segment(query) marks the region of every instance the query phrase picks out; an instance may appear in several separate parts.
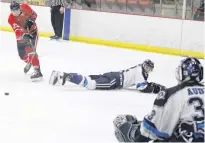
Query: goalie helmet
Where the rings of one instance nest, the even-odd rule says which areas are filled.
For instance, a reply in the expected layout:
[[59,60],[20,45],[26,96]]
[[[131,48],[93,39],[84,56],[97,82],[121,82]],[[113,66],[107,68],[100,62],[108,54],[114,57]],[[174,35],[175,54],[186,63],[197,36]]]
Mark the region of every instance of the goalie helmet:
[[181,61],[180,65],[176,68],[176,79],[180,82],[184,82],[188,81],[193,82],[200,82],[203,78],[203,67],[198,59],[191,57],[189,57]]
[[153,71],[154,67],[154,62],[152,62],[152,61],[148,59],[146,60],[142,63],[142,66],[145,71],[145,72],[149,73],[149,72]]
[[12,11],[20,9],[20,4],[18,2],[14,1],[12,1],[10,5],[10,10],[12,10]]

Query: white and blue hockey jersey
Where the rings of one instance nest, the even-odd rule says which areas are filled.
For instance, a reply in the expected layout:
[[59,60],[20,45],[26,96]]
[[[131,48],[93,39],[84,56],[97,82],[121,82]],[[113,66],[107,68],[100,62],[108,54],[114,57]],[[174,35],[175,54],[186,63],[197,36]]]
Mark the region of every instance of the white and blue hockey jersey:
[[160,92],[154,102],[154,105],[151,113],[146,116],[142,122],[140,130],[142,136],[144,136],[153,140],[166,140],[170,138],[174,134],[176,138],[180,137],[183,141],[190,142],[197,139],[204,138],[204,86],[199,84],[200,85],[185,84],[181,84],[176,86]]
[[137,86],[135,87],[139,90],[142,90],[146,88],[148,86],[147,84],[148,74],[141,69],[143,68],[139,65],[137,66],[135,66],[126,70],[124,70],[122,71],[124,76],[123,88],[129,88],[127,87]]

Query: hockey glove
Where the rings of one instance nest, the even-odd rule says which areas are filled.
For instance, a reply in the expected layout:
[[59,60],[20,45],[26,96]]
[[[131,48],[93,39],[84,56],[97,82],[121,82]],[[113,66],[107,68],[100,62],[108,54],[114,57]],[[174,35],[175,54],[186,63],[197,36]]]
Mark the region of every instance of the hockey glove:
[[170,139],[171,142],[204,142],[204,121],[180,121]]
[[157,94],[158,93],[163,89],[165,89],[165,87],[159,84],[152,82],[148,82],[141,84],[141,83],[137,85],[137,89],[144,93],[152,93]]
[[136,118],[134,116],[130,115],[121,115],[117,116],[114,120],[113,123],[115,127],[115,135],[119,142],[131,142],[135,141],[135,139],[136,131],[139,130],[140,126],[140,122],[138,122]]
[[151,83],[150,81],[149,86],[153,88],[153,91],[152,92],[156,94],[158,93],[163,89],[165,89],[165,86],[152,82]]
[[22,38],[25,42],[25,45],[33,48],[33,46],[32,42],[33,36],[30,34],[24,34],[23,33]]
[[28,41],[34,38],[33,37],[31,34],[23,34],[22,37],[22,39]]
[[32,26],[33,26],[35,22],[32,20],[27,20],[24,25],[25,30],[26,29],[29,29],[30,30]]

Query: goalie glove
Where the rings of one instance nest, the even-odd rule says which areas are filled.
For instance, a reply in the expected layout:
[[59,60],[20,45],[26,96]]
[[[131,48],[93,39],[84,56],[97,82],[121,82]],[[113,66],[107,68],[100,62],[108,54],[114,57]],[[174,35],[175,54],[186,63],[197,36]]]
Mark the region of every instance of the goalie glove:
[[115,135],[118,141],[121,142],[131,142],[135,141],[135,137],[137,132],[135,131],[139,130],[140,126],[140,123],[142,122],[138,122],[138,121],[134,116],[130,115],[120,115],[116,117],[113,122],[115,129]]
[[113,123],[116,129],[117,128],[118,128],[123,124],[127,122],[137,123],[138,122],[136,118],[137,117],[135,117],[131,115],[118,115],[113,121]]

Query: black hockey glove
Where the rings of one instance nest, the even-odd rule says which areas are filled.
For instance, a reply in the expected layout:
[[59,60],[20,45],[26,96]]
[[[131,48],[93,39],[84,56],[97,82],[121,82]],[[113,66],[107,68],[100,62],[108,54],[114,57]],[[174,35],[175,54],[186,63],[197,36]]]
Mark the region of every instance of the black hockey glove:
[[[204,126],[203,128],[204,121],[180,121],[172,135],[170,139],[171,142],[204,142]],[[202,125],[201,127],[198,125]]]
[[35,22],[32,20],[27,20],[24,25],[24,28],[27,29],[28,28],[30,30],[32,26],[33,26]]
[[145,88],[141,90],[140,91],[144,93],[152,93],[157,94],[158,93],[163,89],[165,89],[165,86],[152,82],[147,82],[147,84],[146,88]]
[[153,88],[153,91],[152,92],[156,94],[158,93],[163,89],[165,89],[165,86],[152,82],[148,83],[148,85]]
[[131,142],[135,141],[135,136],[137,132],[135,131],[139,130],[140,126],[140,122],[138,122],[136,118],[134,116],[130,115],[121,115],[117,116],[114,120],[113,123],[115,127],[115,135],[118,141],[121,142]]
[[33,47],[32,42],[33,36],[30,34],[24,34],[23,33],[22,38],[25,42],[25,45],[31,47]]
[[34,38],[33,37],[31,34],[23,34],[22,37],[22,39],[28,41]]

